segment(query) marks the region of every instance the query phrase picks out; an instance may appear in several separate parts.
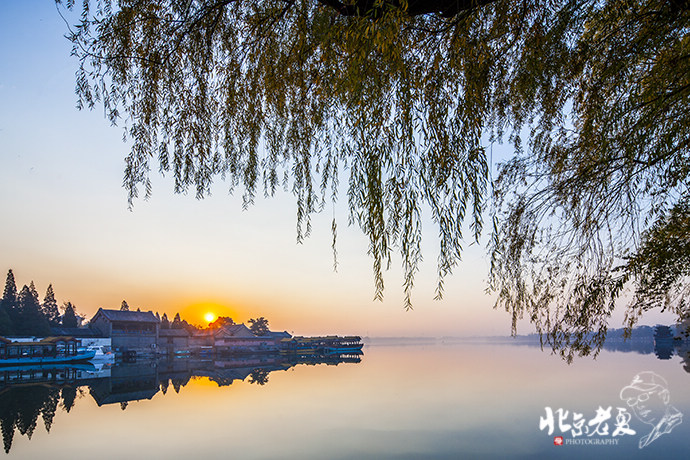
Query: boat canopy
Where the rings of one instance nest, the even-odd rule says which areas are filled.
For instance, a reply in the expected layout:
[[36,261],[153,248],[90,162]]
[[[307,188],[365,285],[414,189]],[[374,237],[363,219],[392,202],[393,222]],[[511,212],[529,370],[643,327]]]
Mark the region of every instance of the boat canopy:
[[24,341],[14,342],[4,337],[0,337],[0,359],[15,358],[22,356],[30,357],[63,355],[68,356],[72,356],[77,354],[77,348],[82,341],[73,337],[59,336],[57,337],[48,337],[38,341]]

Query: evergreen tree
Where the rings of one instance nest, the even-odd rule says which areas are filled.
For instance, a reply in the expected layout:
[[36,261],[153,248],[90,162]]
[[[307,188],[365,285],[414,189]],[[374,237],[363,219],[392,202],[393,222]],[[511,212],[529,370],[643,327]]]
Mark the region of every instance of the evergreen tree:
[[0,305],[0,336],[11,335],[13,330],[12,323],[8,314],[4,307]]
[[33,280],[32,280],[29,285],[29,291],[36,304],[39,305],[39,310],[40,308],[40,304],[39,295],[36,288]]
[[44,337],[50,335],[50,324],[41,310],[38,294],[32,281],[29,288],[25,284],[18,295],[19,315],[19,323],[15,324],[15,332],[20,335],[32,335]]
[[124,300],[123,299],[120,310],[123,311],[130,311],[129,307],[126,301]]
[[62,326],[72,328],[78,327],[78,322],[76,314],[74,305],[69,301],[63,304],[64,312],[62,318]]
[[17,288],[12,270],[10,269],[8,272],[2,300],[0,300],[0,334],[9,335],[14,334],[14,326],[15,320],[18,320]]
[[166,313],[164,313],[161,319],[161,323],[160,328],[163,329],[170,329],[171,325]]
[[179,313],[176,313],[171,326],[172,329],[182,329],[183,327],[181,318]]
[[17,291],[16,284],[12,269],[10,269],[7,274],[6,283],[1,304],[7,308],[8,310],[12,307],[16,306],[17,296]]
[[60,314],[57,302],[55,298],[53,289],[51,283],[47,289],[45,297],[43,302],[42,309],[43,313],[51,326],[59,326],[60,322]]
[[197,331],[201,329],[200,328],[194,325],[189,323],[185,320],[181,320],[181,329],[185,329],[186,330],[191,334],[192,334]]

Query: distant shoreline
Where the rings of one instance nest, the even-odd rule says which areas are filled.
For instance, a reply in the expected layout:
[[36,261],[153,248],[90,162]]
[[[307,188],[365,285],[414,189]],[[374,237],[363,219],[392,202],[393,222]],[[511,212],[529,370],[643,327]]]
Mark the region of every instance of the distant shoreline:
[[[529,334],[527,335],[505,336],[427,336],[373,336],[363,337],[362,341],[367,345],[418,345],[462,343],[505,344],[541,344],[539,334]],[[626,338],[624,336],[625,329],[621,328],[617,329],[609,329],[606,340],[607,344],[641,342],[654,342],[654,330],[656,326],[643,325],[637,327],[632,330],[630,337]],[[676,336],[675,325],[671,325],[671,329]]]

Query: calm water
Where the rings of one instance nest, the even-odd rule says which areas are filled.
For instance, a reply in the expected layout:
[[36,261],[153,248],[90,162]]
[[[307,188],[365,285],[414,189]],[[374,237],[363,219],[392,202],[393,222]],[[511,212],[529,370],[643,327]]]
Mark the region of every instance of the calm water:
[[[368,345],[361,358],[335,364],[296,364],[268,358],[259,361],[202,363],[179,359],[171,363],[124,365],[105,371],[72,370],[68,377],[91,379],[49,384],[36,382],[0,386],[0,415],[7,458],[91,459],[96,458],[237,458],[249,459],[296,458],[331,459],[376,458],[430,459],[439,458],[580,458],[584,457],[633,458],[685,457],[690,447],[690,376],[678,355],[662,361],[653,354],[605,351],[595,360],[582,358],[570,365],[538,348],[524,346],[440,343],[423,345]],[[653,429],[632,414],[626,427],[636,433],[612,437],[618,407],[628,408],[618,395],[643,370],[666,379],[671,405],[686,416],[684,421],[640,450],[639,439]],[[611,407],[608,435],[576,436],[558,431],[558,408],[564,423],[574,424],[573,412],[581,413],[586,427],[600,409]],[[547,406],[554,412],[554,433],[548,435],[548,423],[540,430],[540,418],[547,419]],[[554,446],[554,436],[562,435],[566,444],[576,439],[581,445]]]

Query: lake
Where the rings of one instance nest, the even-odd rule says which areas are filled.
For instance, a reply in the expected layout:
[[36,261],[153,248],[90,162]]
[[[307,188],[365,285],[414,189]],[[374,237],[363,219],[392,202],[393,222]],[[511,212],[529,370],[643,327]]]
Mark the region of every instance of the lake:
[[[185,359],[127,364],[99,370],[88,366],[24,375],[20,383],[11,371],[5,371],[0,387],[0,413],[6,458],[49,458],[53,459],[134,458],[350,459],[357,458],[396,459],[508,458],[651,458],[686,456],[690,446],[690,359],[673,354],[669,359],[658,359],[654,353],[602,351],[598,358],[578,358],[570,365],[539,347],[481,343],[405,342],[374,342],[365,346],[363,356],[346,356],[319,363],[314,358],[247,357],[216,362]],[[655,428],[638,417],[652,415],[651,408],[640,416],[620,396],[623,389],[628,402],[650,404],[662,392],[662,414],[676,415],[672,422],[655,431],[659,436],[640,449],[640,441]]]

